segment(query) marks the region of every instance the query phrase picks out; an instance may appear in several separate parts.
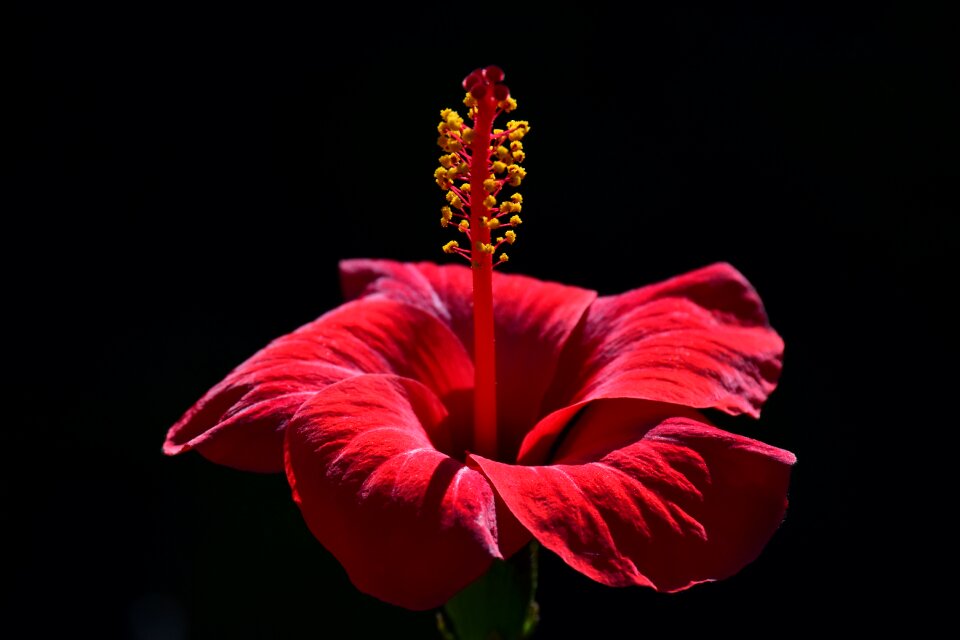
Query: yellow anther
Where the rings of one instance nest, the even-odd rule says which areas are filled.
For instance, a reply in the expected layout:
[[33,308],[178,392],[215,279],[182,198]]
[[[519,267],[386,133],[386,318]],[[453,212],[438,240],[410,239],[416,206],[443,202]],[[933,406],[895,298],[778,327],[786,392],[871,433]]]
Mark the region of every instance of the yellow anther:
[[526,121],[511,121],[507,123],[507,127],[514,130],[508,135],[509,141],[520,141],[529,131],[529,123]]
[[455,249],[459,247],[458,241],[451,241],[443,245],[443,251],[448,254],[454,253]]
[[454,167],[445,170],[445,176],[448,180],[452,180],[456,178],[458,174],[458,169]]
[[496,173],[502,173],[506,170],[507,166],[504,162],[498,160],[493,163],[493,171]]
[[498,103],[498,106],[506,112],[508,113],[516,109],[517,105],[517,101],[512,97],[508,97],[507,99]]
[[477,116],[478,112],[478,109],[475,105],[468,110],[468,117],[473,120],[475,120]]
[[480,248],[481,252],[488,254],[494,254],[495,248],[492,244],[484,243],[480,243]]
[[438,158],[442,168],[449,168],[452,166],[451,155],[444,155]]
[[500,225],[500,221],[495,218],[484,221],[488,229],[497,229]]
[[451,108],[446,108],[440,111],[440,115],[441,119],[446,120],[450,114],[454,113],[454,112]]
[[440,221],[441,227],[447,227],[449,223],[449,220],[445,218],[441,218]]
[[520,185],[522,179],[526,176],[526,170],[518,165],[512,165],[508,167],[508,173],[509,179],[508,184],[515,187]]
[[497,156],[502,160],[504,160],[510,156],[510,153],[506,146],[502,146],[497,147],[496,152]]
[[494,196],[489,195],[484,199],[483,204],[488,208],[492,208],[496,206],[497,202]]
[[503,214],[510,213],[514,211],[514,203],[508,201],[504,201],[506,202],[501,203],[499,208],[499,212]]
[[468,127],[463,130],[461,136],[464,142],[470,144],[474,141],[475,134],[474,130]]
[[493,129],[493,135],[496,136],[501,134],[505,132],[504,131],[503,129]]
[[514,225],[515,226],[522,224],[522,221],[519,215],[513,215],[510,219],[510,223]]
[[452,207],[456,207],[459,208],[462,204],[460,199],[453,191],[449,191],[446,195],[446,199]]
[[449,206],[444,206],[441,208],[441,212],[444,219],[450,220],[453,216],[453,212]]
[[499,236],[495,239],[498,244],[504,242],[504,238],[503,236]]
[[447,173],[447,170],[441,166],[436,169],[434,173],[434,177],[439,179],[440,178],[445,178]]
[[[516,233],[512,230],[508,230],[505,234],[506,241],[511,245],[515,242],[516,238]],[[514,218],[518,218],[516,215]],[[519,225],[519,222],[515,223]],[[513,220],[510,221],[513,222]]]
[[469,192],[471,187],[470,183],[464,183],[460,185],[460,187],[461,191],[465,192]]
[[484,181],[483,185],[485,192],[491,193],[495,190],[498,184],[497,180],[492,178],[488,178],[488,179]]
[[517,140],[510,143],[510,150],[513,151],[519,151],[523,149],[523,144],[521,141]]
[[459,131],[463,123],[462,117],[455,111],[452,111],[446,116],[445,121],[446,125],[455,131]]
[[463,101],[464,105],[469,107],[473,107],[477,106],[477,102],[475,98],[469,92],[467,92]]
[[511,200],[515,203],[519,204],[523,202],[523,198],[521,194],[519,193],[515,193],[510,196]]
[[460,230],[465,232],[465,231],[469,229],[469,221],[465,220],[462,220],[458,225]]
[[498,261],[504,263],[509,261],[509,256],[505,253],[501,253],[501,254]]
[[512,152],[512,157],[515,162],[523,162],[525,158],[525,154],[522,150],[520,151],[516,151]]

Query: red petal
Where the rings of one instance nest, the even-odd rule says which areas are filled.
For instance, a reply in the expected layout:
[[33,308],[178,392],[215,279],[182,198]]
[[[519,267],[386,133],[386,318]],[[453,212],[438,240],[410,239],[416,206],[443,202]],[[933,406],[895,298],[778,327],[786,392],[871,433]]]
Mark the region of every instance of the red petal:
[[195,448],[212,461],[240,469],[265,472],[278,472],[283,470],[283,430],[287,422],[312,395],[334,382],[365,373],[393,373],[421,381],[442,398],[472,386],[472,364],[460,343],[447,327],[422,310],[392,301],[382,299],[357,301],[340,307],[292,333],[276,340],[238,367],[208,393],[169,430],[164,451],[171,455]]
[[342,563],[358,590],[409,609],[426,609],[438,606],[487,570],[492,558],[499,557],[493,490],[482,475],[433,448],[426,431],[439,424],[446,413],[439,399],[423,385],[397,376],[363,375],[331,385],[310,399],[291,422],[286,434],[286,471],[294,496],[312,533]]
[[[493,283],[496,335],[499,428],[503,444],[501,455],[504,459],[513,457],[522,438],[541,414],[542,401],[556,370],[561,350],[585,311],[596,298],[595,292],[518,275],[494,273]],[[473,353],[472,274],[469,268],[456,265],[439,266],[431,263],[408,264],[377,260],[349,260],[341,263],[341,276],[345,294],[348,298],[378,294],[425,309],[449,325],[469,352]]]
[[535,467],[513,466],[471,456],[519,521],[544,545],[562,557],[569,565],[599,582],[613,586],[646,585],[661,591],[677,591],[703,581],[720,579],[732,575],[755,558],[783,520],[790,467],[796,459],[791,453],[711,427],[694,413],[676,418],[677,407],[632,400],[606,400],[593,403],[575,424],[557,453],[557,465]]
[[[543,404],[569,414],[571,405],[599,398],[637,398],[699,408],[716,408],[732,414],[746,413],[755,417],[779,378],[784,342],[769,325],[760,299],[745,278],[728,264],[717,264],[660,283],[615,296],[599,298],[586,313],[583,323],[569,340],[559,366],[559,373]],[[521,458],[531,461],[530,450],[547,448],[564,423],[556,416],[548,416],[529,433],[521,448]]]

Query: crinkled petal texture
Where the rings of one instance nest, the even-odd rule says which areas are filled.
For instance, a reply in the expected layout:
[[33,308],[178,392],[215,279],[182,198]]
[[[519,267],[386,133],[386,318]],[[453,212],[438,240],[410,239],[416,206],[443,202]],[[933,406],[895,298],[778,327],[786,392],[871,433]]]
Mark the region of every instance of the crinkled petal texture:
[[169,431],[163,450],[170,455],[195,449],[214,462],[245,470],[265,472],[283,471],[283,431],[291,417],[319,391],[333,383],[363,374],[396,374],[421,382],[442,399],[459,395],[472,386],[473,365],[462,344],[446,325],[422,309],[388,299],[368,299],[346,304],[293,332],[276,340],[239,366],[202,398]]
[[636,398],[697,408],[715,408],[732,414],[745,413],[758,418],[760,408],[776,385],[781,369],[784,342],[768,323],[762,303],[749,282],[732,266],[720,263],[623,294],[598,298],[589,308],[576,331],[569,338],[557,369],[558,373],[544,401],[545,417],[528,433],[520,448],[519,461],[525,464],[541,464],[564,425],[580,408],[592,401],[604,398]]
[[438,397],[425,386],[410,379],[383,375],[362,375],[328,386],[308,400],[290,422],[286,432],[286,471],[294,496],[312,533],[338,558],[359,590],[391,603],[412,609],[425,609],[438,606],[486,571],[492,559],[499,557],[494,494],[487,480],[478,472],[434,449],[426,430],[441,423],[446,412]]
[[571,567],[602,583],[614,586],[643,585],[662,591],[677,591],[697,583],[729,577],[755,558],[778,527],[784,515],[790,467],[796,459],[791,453],[714,428],[694,412],[684,412],[676,407],[636,400],[600,400],[591,404],[571,427],[556,453],[556,463],[548,466],[517,466],[472,456],[468,462],[484,472],[513,514],[540,542],[563,558]]
[[497,461],[463,453],[470,448],[473,373],[472,274],[466,267],[351,259],[340,266],[345,294],[354,300],[265,347],[212,389],[170,431],[163,450],[171,454],[196,449],[215,462],[255,471],[285,470],[295,498],[312,533],[338,558],[359,590],[412,610],[437,607],[484,572],[494,558],[507,557],[533,536],[583,574],[608,585],[645,585],[666,592],[730,576],[758,555],[783,518],[792,453],[713,428],[694,408],[711,408],[756,416],[779,376],[784,343],[769,325],[760,300],[748,282],[730,265],[718,264],[624,294],[597,299],[594,292],[520,276],[494,274],[500,450]]
[[[543,399],[557,369],[563,347],[587,309],[596,298],[596,292],[519,275],[494,273],[493,285],[496,343],[498,426],[501,442],[500,459],[515,459],[520,442],[540,416]],[[408,264],[382,260],[349,260],[341,263],[341,279],[346,297],[380,296],[399,301],[424,309],[448,325],[471,355],[473,351],[472,272],[469,268],[458,265],[439,266],[431,263]]]

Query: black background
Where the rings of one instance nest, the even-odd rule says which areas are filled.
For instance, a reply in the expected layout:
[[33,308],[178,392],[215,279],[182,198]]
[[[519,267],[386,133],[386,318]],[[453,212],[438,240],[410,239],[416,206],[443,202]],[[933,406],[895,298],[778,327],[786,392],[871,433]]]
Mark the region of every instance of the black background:
[[4,240],[12,358],[4,490],[13,542],[8,549],[10,626],[29,625],[30,636],[165,638],[430,638],[433,614],[402,611],[356,592],[335,560],[308,534],[282,476],[260,476],[218,467],[193,454],[171,459],[159,452],[167,428],[206,390],[261,346],[340,303],[336,261],[350,257],[446,261],[439,248],[451,236],[436,225],[442,195],[432,182],[438,109],[460,105],[462,76],[477,66],[499,63],[520,106],[515,116],[530,120],[523,233],[507,270],[614,293],[724,259],[752,280],[787,345],[784,374],[760,421],[718,418],[724,426],[797,452],[788,519],[760,558],[734,578],[671,596],[597,586],[548,554],[542,562],[542,636],[644,637],[729,632],[750,636],[932,624],[938,590],[931,577],[952,574],[939,547],[953,501],[936,493],[950,458],[953,321],[940,302],[956,296],[957,74],[949,61],[950,23],[935,10],[892,6],[693,6],[661,2],[628,15],[593,2],[541,11],[523,3],[378,9],[360,4],[290,9],[275,5],[135,3],[113,6],[20,4],[14,40],[6,149],[11,149]]

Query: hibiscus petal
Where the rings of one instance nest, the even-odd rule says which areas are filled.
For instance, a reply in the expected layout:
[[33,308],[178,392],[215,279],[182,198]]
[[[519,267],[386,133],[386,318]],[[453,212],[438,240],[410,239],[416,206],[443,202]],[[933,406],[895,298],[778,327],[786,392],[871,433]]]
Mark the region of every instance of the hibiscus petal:
[[[540,415],[542,401],[557,368],[561,350],[585,311],[596,298],[596,292],[518,275],[494,273],[493,284],[497,362],[498,423],[501,436],[501,459],[513,459],[523,436]],[[440,266],[430,263],[407,264],[381,260],[349,260],[341,263],[341,277],[346,298],[379,295],[425,309],[449,325],[471,355],[473,351],[472,272],[469,268],[457,265]]]
[[574,407],[598,398],[637,398],[699,408],[715,408],[732,414],[745,413],[758,418],[761,405],[776,386],[782,363],[783,341],[769,325],[759,297],[746,279],[729,264],[716,264],[660,283],[615,296],[601,297],[589,308],[580,326],[568,341],[558,367],[558,373],[544,403],[544,409],[557,409],[559,415],[549,416],[529,432],[521,446],[520,460],[532,461],[531,450],[547,448],[564,424],[561,414],[568,417]]
[[288,421],[312,395],[334,382],[366,373],[391,373],[419,380],[442,398],[472,386],[472,364],[460,342],[445,325],[423,310],[393,301],[370,299],[346,304],[272,343],[239,366],[210,391],[169,430],[163,451],[171,455],[195,449],[214,462],[245,470],[267,472],[283,471],[283,431]]
[[446,411],[440,401],[427,387],[409,379],[383,375],[363,375],[329,386],[305,403],[290,423],[286,433],[286,470],[293,494],[311,531],[339,560],[358,589],[383,600],[412,609],[435,608],[486,571],[492,558],[499,558],[494,494],[484,476],[433,448],[426,430],[441,423]]
[[697,583],[729,577],[757,557],[784,517],[790,466],[796,461],[792,453],[714,428],[692,412],[677,417],[678,407],[635,400],[601,400],[590,405],[573,425],[556,454],[557,464],[546,466],[515,466],[471,456],[468,462],[482,470],[511,511],[536,538],[574,568],[597,581],[611,586],[646,585],[661,591],[678,591]]

